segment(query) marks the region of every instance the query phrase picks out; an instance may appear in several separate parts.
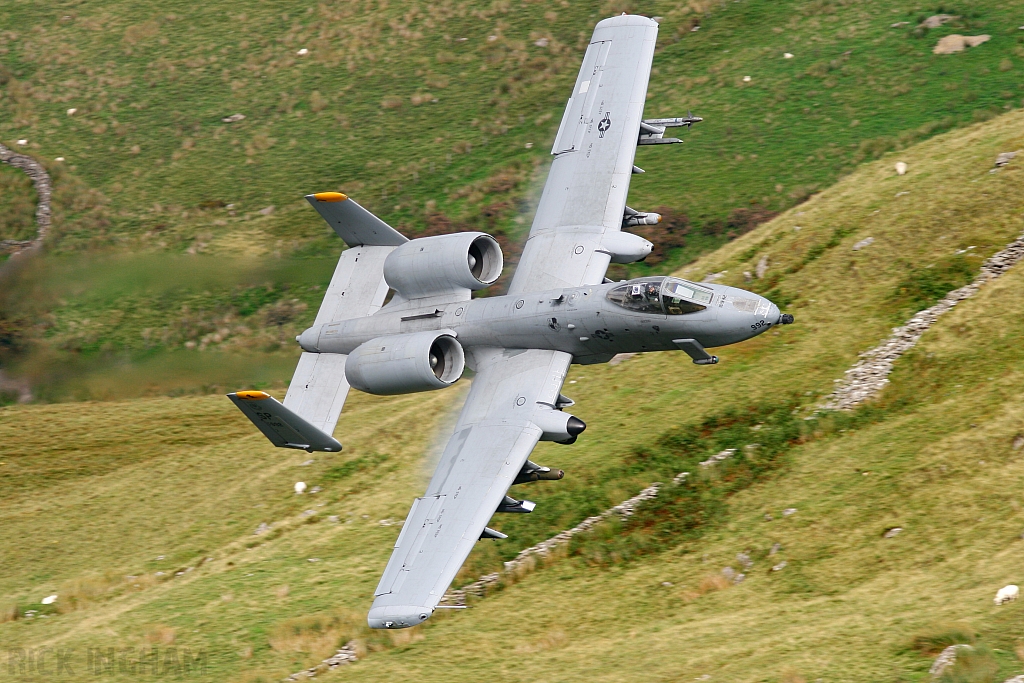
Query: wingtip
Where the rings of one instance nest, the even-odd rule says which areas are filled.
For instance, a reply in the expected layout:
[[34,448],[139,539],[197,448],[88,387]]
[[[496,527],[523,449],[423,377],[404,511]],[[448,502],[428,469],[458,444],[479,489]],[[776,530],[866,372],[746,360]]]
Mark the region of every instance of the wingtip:
[[401,605],[399,606],[386,606],[372,607],[367,616],[367,624],[374,629],[392,629],[409,628],[423,622],[432,615],[434,607]]
[[236,397],[242,400],[261,400],[272,397],[268,393],[256,390],[244,390],[242,391],[238,391],[227,395]]
[[312,195],[316,201],[325,202],[340,202],[348,200],[348,196],[340,192],[319,192]]

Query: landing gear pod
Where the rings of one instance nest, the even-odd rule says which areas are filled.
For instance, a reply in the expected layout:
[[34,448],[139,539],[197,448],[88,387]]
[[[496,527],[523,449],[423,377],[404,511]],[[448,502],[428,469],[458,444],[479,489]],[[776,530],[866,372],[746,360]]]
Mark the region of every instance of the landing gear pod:
[[404,394],[445,388],[456,382],[462,375],[465,365],[464,350],[450,331],[427,331],[416,333],[379,337],[369,341],[356,348],[348,357],[345,368],[346,378],[351,386],[368,393],[380,395]]

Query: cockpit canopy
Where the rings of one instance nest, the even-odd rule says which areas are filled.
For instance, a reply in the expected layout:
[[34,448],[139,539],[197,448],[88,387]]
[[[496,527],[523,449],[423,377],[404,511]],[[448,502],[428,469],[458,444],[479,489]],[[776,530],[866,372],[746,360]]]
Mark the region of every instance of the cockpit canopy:
[[695,284],[674,277],[655,277],[634,279],[611,289],[607,295],[608,300],[617,305],[630,310],[644,313],[678,315],[697,312],[705,309],[712,299],[714,293]]

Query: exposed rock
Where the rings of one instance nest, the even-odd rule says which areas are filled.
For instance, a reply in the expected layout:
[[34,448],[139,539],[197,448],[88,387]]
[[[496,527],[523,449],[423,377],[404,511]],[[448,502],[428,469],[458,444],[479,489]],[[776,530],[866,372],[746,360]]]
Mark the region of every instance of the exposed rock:
[[963,51],[967,47],[976,47],[989,40],[991,36],[986,34],[975,36],[965,36],[958,34],[951,34],[940,39],[937,44],[933,49],[933,54],[952,54]]
[[333,670],[341,666],[349,663],[358,661],[355,641],[350,641],[332,656],[324,660],[319,664],[310,668],[293,674],[284,679],[285,682],[292,683],[305,679],[315,678],[320,673]]
[[889,529],[883,534],[883,538],[887,539],[892,538],[896,536],[903,531],[902,527],[894,527]]
[[742,276],[743,274],[744,282],[749,283],[753,281],[753,274],[749,271],[743,271]]
[[637,355],[637,353],[621,353],[614,356],[608,361],[608,365],[613,366],[617,365],[630,359]]
[[271,215],[275,211],[275,207],[272,205],[259,210],[258,213],[265,216]]
[[673,483],[677,485],[682,483],[689,477],[690,473],[688,472],[681,472],[673,478]]
[[271,530],[271,525],[264,522],[258,525],[253,534],[257,536],[265,534]]
[[946,14],[937,14],[927,18],[919,25],[929,29],[933,29],[941,27],[944,24],[954,19],[959,18],[958,16]]
[[777,572],[782,570],[788,565],[787,561],[783,560],[783,561],[773,566],[771,570],[773,572]]
[[220,120],[225,123],[232,123],[241,121],[246,118],[245,114],[237,113],[232,115],[225,117]]
[[905,162],[900,161],[895,164],[895,169],[897,174],[901,176],[906,174],[908,167]]
[[1017,434],[1014,438],[1012,442],[1012,448],[1015,450],[1020,450],[1024,445],[1024,434]]
[[1011,160],[1015,158],[1018,152],[1008,152],[1000,153],[997,157],[995,163],[995,167],[1002,167],[1008,164]]
[[886,385],[894,364],[903,354],[915,346],[920,338],[940,316],[953,308],[960,302],[971,297],[987,282],[1000,276],[1024,257],[1024,233],[1005,248],[986,260],[972,283],[951,292],[935,305],[916,314],[902,327],[893,328],[891,336],[877,347],[861,354],[861,359],[854,366],[847,370],[843,379],[836,380],[837,386],[821,406],[825,409],[838,410],[848,410],[876,396]]
[[769,551],[769,556],[772,556],[778,553],[781,549],[781,544],[776,542],[777,543],[774,543]]
[[782,511],[783,516],[789,516],[796,513],[798,509],[794,508],[787,508]]
[[906,21],[899,21],[901,22],[896,22],[890,25],[890,28],[901,28],[909,25],[910,22]]
[[736,557],[737,561],[747,570],[754,564],[750,557],[746,552],[739,552]]
[[769,264],[768,255],[763,255],[759,260],[755,269],[755,274],[758,279],[763,279],[768,269]]
[[959,651],[964,650],[968,651],[973,649],[970,645],[962,644],[957,644],[946,647],[935,660],[929,671],[934,678],[939,678],[946,670],[954,665]]
[[705,467],[709,466],[726,459],[734,455],[737,449],[733,448],[726,449],[712,456],[708,459],[699,463],[700,466]]
[[874,241],[874,237],[869,237],[855,243],[852,248],[854,251],[858,251],[866,247],[871,245]]
[[717,273],[709,273],[703,278],[701,282],[706,283],[713,283],[725,275],[729,271],[721,271]]

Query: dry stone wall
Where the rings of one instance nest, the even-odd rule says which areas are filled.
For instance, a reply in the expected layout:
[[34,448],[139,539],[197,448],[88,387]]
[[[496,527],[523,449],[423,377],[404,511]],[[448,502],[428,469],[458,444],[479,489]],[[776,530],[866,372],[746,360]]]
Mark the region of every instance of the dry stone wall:
[[51,224],[51,209],[52,181],[44,167],[32,157],[15,152],[0,143],[0,161],[23,171],[30,177],[36,189],[38,200],[36,219],[38,230],[36,237],[31,240],[0,240],[0,252],[11,252],[15,254],[22,251],[39,247],[48,234]]
[[914,347],[923,334],[945,313],[962,301],[971,297],[987,282],[1000,276],[1024,257],[1024,233],[1005,248],[992,256],[983,264],[977,277],[969,284],[951,292],[935,305],[916,314],[904,325],[893,329],[889,338],[879,346],[861,354],[861,360],[846,371],[844,379],[836,380],[837,386],[820,407],[837,411],[851,409],[877,396],[889,382],[888,377],[897,359]]

